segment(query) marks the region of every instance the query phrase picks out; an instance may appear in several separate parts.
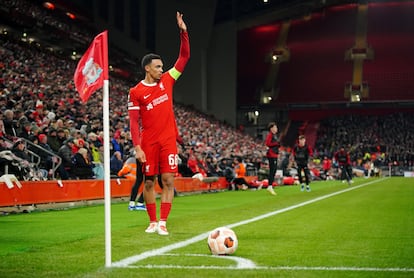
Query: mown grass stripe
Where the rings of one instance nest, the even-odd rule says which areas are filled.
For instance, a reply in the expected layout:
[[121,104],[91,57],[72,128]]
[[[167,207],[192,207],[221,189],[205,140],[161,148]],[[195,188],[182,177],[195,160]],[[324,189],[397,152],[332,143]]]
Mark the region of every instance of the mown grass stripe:
[[[185,247],[189,245],[205,239],[208,236],[209,232],[206,232],[186,240],[169,245],[156,249],[144,252],[140,254],[129,257],[111,264],[112,267],[126,267],[132,264],[134,264],[140,261],[154,256],[158,256],[179,248]],[[335,192],[312,199],[304,202],[281,209],[255,217],[246,220],[224,226],[231,228],[251,223],[257,221],[285,212],[308,205],[331,197],[364,187],[365,186],[380,182],[388,178],[383,178],[367,182],[357,186],[352,186],[340,191]]]

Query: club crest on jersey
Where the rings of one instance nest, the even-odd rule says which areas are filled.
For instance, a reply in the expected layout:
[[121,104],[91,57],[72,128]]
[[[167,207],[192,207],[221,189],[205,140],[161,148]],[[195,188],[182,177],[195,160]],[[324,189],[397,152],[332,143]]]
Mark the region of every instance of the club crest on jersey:
[[162,91],[166,89],[165,88],[162,82],[161,83],[160,81],[159,86]]
[[101,75],[103,71],[99,64],[95,63],[93,57],[91,57],[85,64],[84,68],[82,69],[82,73],[86,80],[86,83],[89,85],[95,82]]
[[146,106],[147,110],[152,110],[154,108],[152,104],[153,103],[150,103]]

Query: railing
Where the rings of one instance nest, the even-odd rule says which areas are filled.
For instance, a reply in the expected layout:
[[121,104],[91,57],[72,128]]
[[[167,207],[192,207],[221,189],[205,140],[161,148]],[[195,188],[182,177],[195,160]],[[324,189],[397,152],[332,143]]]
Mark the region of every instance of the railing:
[[[33,166],[39,168],[41,161],[41,157],[33,151],[31,150],[36,149],[41,153],[43,152],[46,153],[52,157],[52,179],[55,179],[55,174],[56,170],[61,166],[62,161],[61,157],[54,153],[49,151],[38,145],[24,138],[18,138],[25,141],[27,147],[28,145],[33,149],[26,148],[26,152],[29,154],[30,158],[29,162],[33,164]],[[9,150],[12,150],[13,143],[10,139],[4,138],[8,147]],[[6,166],[3,173],[8,174],[8,168],[6,164]]]
[[[49,151],[42,147],[28,140],[24,139],[26,143],[27,144],[36,149],[40,152],[42,152],[46,153],[52,157],[52,169],[51,167],[52,173],[52,179],[55,179],[55,173],[56,171],[60,166],[62,162],[62,158],[53,152]],[[41,159],[39,155],[28,149],[28,153],[29,151],[33,156],[33,158],[36,157],[38,158],[38,162],[37,166],[39,166]]]

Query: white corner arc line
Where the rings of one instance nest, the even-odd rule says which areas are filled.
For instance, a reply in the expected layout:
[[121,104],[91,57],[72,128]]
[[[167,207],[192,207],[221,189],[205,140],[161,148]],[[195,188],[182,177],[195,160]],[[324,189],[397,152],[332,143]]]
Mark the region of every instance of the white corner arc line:
[[111,267],[125,267],[131,264],[133,264],[141,260],[143,260],[153,256],[157,256],[176,249],[181,248],[202,240],[208,237],[209,232],[205,232],[207,233],[204,233],[184,241],[178,242],[161,248],[148,251],[142,253],[138,255],[132,256],[117,262],[112,263]]
[[[146,259],[150,257],[161,255],[176,249],[182,248],[184,247],[202,240],[208,237],[209,232],[205,232],[192,238],[179,242],[156,249],[144,252],[138,255],[135,255],[112,263],[110,267],[126,267],[139,261]],[[235,223],[224,226],[231,228],[243,225],[257,221],[285,212],[317,202],[340,194],[360,188],[384,180],[384,178],[372,181],[357,186],[353,186],[343,190],[332,193],[322,196],[291,206],[265,214],[249,219]]]
[[[209,258],[213,257],[219,259],[223,259],[232,261],[236,263],[235,269],[256,269],[257,267],[255,263],[251,260],[244,258],[236,256],[221,256],[217,255],[215,256],[203,254],[179,254],[181,255],[175,254],[169,254],[167,253],[162,255],[167,256],[177,256],[198,257],[209,257]],[[154,266],[154,268],[159,267],[169,267],[164,265],[160,266],[156,265],[158,266]],[[206,266],[200,266],[204,268]]]

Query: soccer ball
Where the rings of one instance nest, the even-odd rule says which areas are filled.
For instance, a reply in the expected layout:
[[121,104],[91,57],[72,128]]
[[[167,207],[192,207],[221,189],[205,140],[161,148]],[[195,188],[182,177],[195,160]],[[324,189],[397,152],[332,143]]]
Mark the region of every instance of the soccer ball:
[[229,228],[225,227],[219,227],[210,232],[207,242],[210,250],[213,255],[226,255],[233,254],[237,250],[238,244],[238,240],[236,235],[234,231]]

